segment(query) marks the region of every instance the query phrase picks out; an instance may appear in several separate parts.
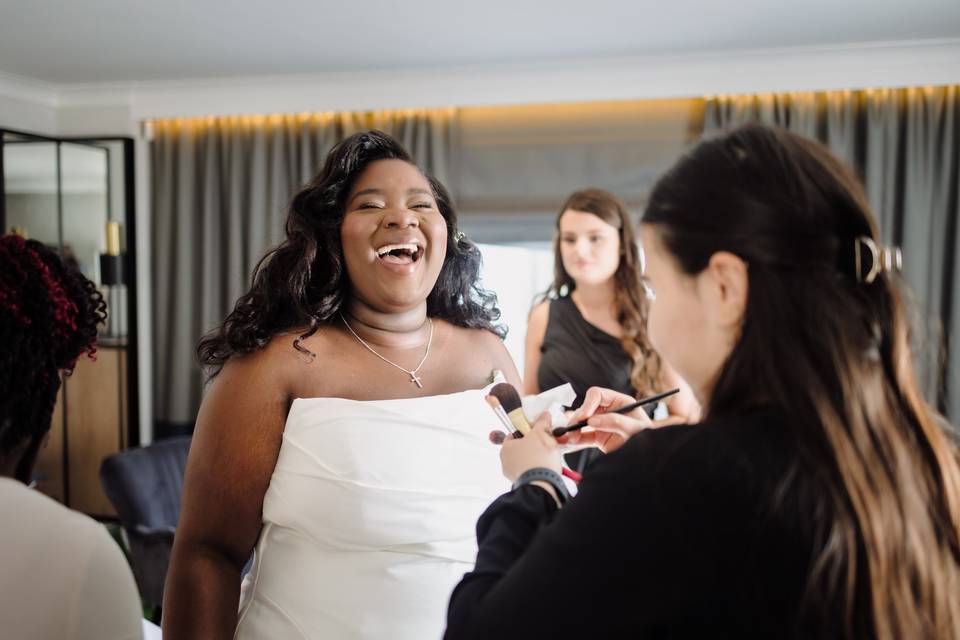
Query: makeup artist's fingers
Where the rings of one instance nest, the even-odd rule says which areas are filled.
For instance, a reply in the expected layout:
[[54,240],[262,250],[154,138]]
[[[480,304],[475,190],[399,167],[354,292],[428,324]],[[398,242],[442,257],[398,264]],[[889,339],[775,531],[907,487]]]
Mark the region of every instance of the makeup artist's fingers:
[[681,424],[691,424],[691,421],[683,416],[674,416],[672,415],[666,418],[658,420],[651,420],[651,427],[657,428]]
[[567,432],[563,435],[556,437],[557,442],[563,446],[565,451],[570,451],[585,447],[594,446],[592,442],[594,438],[593,430],[587,427],[581,429]]
[[547,429],[549,422],[549,416],[545,419],[541,416],[535,423],[532,432],[522,439],[514,439],[508,438],[503,442],[500,454],[503,471],[505,476],[513,482],[524,472],[532,468],[541,467],[552,469],[559,473],[562,466],[562,459],[559,446]]
[[565,434],[556,438],[557,442],[564,447],[564,451],[574,451],[583,448],[594,446],[593,442],[595,439],[595,432],[588,427],[582,429],[568,432]]
[[584,420],[596,414],[606,412],[634,402],[634,397],[609,389],[601,387],[590,387],[584,395],[584,400],[580,407],[569,420],[568,424],[570,424]]
[[[589,448],[598,448],[607,453],[614,451],[624,443],[625,439],[620,434],[604,431],[596,431],[588,427],[571,433],[557,439],[563,445],[563,451],[566,452]],[[565,440],[569,437],[571,444],[566,444]]]
[[599,413],[588,419],[589,426],[580,430],[570,432],[556,439],[563,446],[564,450],[579,449],[590,447],[597,447],[608,453],[617,449],[634,434],[653,425],[645,413],[635,418],[632,414]]
[[624,440],[641,431],[654,426],[644,413],[644,419],[638,419],[632,416],[619,414],[608,413],[594,416],[589,419],[589,424],[595,431],[613,433],[623,438]]
[[536,419],[532,426],[532,431],[543,431],[548,432],[552,429],[551,416],[548,412],[543,412]]

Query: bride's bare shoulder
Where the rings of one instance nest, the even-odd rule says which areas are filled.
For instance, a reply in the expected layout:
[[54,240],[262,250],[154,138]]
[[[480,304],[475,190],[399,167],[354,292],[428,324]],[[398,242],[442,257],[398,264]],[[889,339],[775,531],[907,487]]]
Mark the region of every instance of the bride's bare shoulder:
[[449,328],[451,337],[449,343],[449,355],[456,358],[477,368],[478,372],[486,376],[493,370],[500,370],[511,384],[520,385],[520,378],[515,363],[507,350],[501,337],[489,330],[462,327],[451,324],[444,321],[445,326]]
[[273,335],[262,347],[231,357],[222,372],[262,378],[273,386],[277,384],[283,385],[285,379],[295,379],[307,369],[313,369],[316,361],[325,361],[335,355],[341,344],[328,326],[323,325],[310,335],[307,327],[293,328]]

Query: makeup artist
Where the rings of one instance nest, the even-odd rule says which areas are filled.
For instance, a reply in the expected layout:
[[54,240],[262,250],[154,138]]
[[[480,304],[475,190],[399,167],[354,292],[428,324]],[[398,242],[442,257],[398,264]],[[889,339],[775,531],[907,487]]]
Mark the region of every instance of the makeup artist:
[[[571,408],[578,409],[589,386],[599,386],[616,390],[628,395],[650,395],[662,389],[678,387],[682,390],[666,403],[670,415],[665,424],[695,422],[700,410],[689,388],[653,350],[646,335],[646,319],[648,303],[640,277],[641,258],[627,208],[617,196],[604,190],[590,188],[578,191],[569,196],[557,215],[554,242],[554,280],[544,297],[531,311],[526,338],[524,392],[530,395],[569,382],[578,396]],[[602,453],[597,448],[587,448],[567,454],[567,464],[580,473]]]
[[657,182],[642,220],[641,238],[648,255],[645,276],[655,296],[648,323],[651,342],[693,388],[705,411],[701,424],[650,429],[642,411],[629,416],[601,413],[628,402],[625,395],[591,388],[577,417],[591,414],[592,431],[567,437],[572,442],[594,442],[610,454],[596,463],[575,498],[567,499],[559,479],[560,446],[540,419],[528,437],[504,442],[502,467],[516,488],[493,503],[478,522],[478,563],[451,595],[445,639],[751,637],[960,639],[960,474],[956,448],[923,398],[913,377],[907,325],[897,278],[898,250],[882,246],[862,189],[850,172],[820,145],[780,130],[751,126],[700,144]]

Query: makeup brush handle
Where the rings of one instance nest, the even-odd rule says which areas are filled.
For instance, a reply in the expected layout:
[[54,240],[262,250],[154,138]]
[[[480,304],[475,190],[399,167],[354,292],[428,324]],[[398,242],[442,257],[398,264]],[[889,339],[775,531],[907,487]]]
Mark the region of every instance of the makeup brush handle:
[[[626,413],[644,405],[651,404],[673,395],[679,392],[679,388],[675,388],[649,397],[638,400],[613,410],[607,413],[615,413],[619,414]],[[579,430],[588,425],[587,421],[582,421],[573,425],[562,427],[558,427],[552,430],[553,437],[559,437],[573,431]]]

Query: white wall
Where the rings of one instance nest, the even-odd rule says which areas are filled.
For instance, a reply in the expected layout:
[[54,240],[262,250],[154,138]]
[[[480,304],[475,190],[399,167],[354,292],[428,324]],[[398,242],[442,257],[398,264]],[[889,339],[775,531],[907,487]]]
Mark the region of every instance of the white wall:
[[524,362],[524,346],[528,315],[535,297],[544,292],[551,282],[553,275],[553,257],[552,248],[538,249],[496,245],[479,245],[483,260],[481,272],[481,287],[496,293],[501,314],[500,322],[509,328],[505,344],[522,377]]
[[45,134],[55,134],[58,128],[57,115],[57,94],[55,86],[45,83],[33,81],[0,73],[0,127],[16,130]]
[[499,105],[700,96],[707,94],[844,89],[951,84],[960,83],[960,39],[724,52],[709,54],[657,56],[535,64],[486,66],[455,69],[321,74],[305,76],[58,86],[0,76],[0,126],[44,133],[71,135],[132,135],[137,137],[138,281],[140,296],[141,435],[144,442],[149,441],[151,376],[149,285],[149,175],[146,142],[140,135],[140,122],[148,118],[335,110],[363,110],[426,107]]

